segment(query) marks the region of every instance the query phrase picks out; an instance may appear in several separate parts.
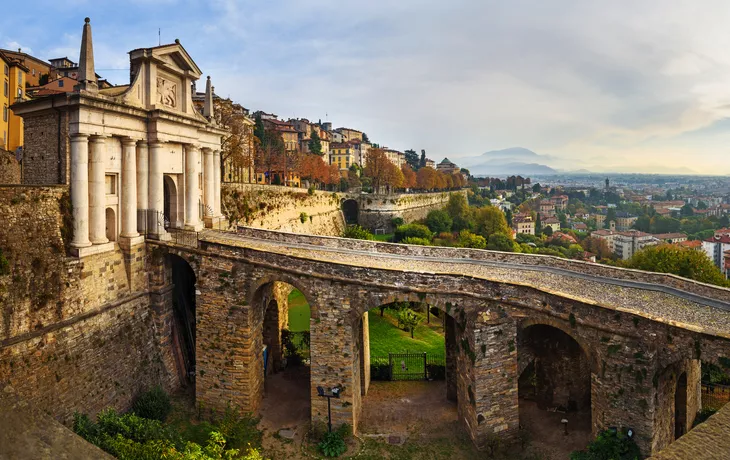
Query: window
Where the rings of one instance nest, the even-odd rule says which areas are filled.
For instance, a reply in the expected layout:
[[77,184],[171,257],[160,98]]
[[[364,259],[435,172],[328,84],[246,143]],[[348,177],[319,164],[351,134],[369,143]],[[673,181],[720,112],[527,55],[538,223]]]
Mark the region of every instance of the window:
[[6,76],[9,75],[9,68],[7,64],[4,67],[4,73]]
[[4,84],[4,96],[7,97],[8,97],[9,93],[9,86],[8,81],[5,81]]
[[18,72],[18,84],[21,85],[23,81],[23,71],[19,69]]
[[105,178],[105,182],[106,194],[109,195],[116,195],[116,175],[106,175]]
[[59,79],[58,83],[58,87],[63,87],[64,85],[64,81],[63,79]]
[[36,74],[36,73],[35,69],[32,69],[32,75],[35,76]]
[[4,105],[3,110],[3,121],[6,122],[7,122],[8,118],[8,109],[7,105]]
[[17,98],[22,98],[22,88],[19,87],[17,91]]

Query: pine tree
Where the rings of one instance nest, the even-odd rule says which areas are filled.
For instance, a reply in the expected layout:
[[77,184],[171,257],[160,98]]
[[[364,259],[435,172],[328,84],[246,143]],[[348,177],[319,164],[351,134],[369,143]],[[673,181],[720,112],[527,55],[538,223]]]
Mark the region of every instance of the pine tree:
[[323,155],[322,149],[321,140],[318,133],[316,129],[312,131],[311,137],[308,144],[309,151],[314,154]]
[[425,167],[426,165],[426,154],[424,149],[421,150],[421,155],[419,164],[419,168]]

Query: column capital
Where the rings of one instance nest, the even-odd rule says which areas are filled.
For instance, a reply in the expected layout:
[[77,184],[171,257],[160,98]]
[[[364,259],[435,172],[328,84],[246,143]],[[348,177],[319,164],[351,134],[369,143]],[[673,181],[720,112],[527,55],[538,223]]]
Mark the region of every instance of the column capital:
[[131,137],[125,136],[120,138],[121,140],[122,145],[129,146],[134,146],[139,141],[136,139]]
[[199,145],[195,144],[185,143],[187,144],[183,144],[184,149],[187,150],[201,150],[201,148]]
[[105,143],[106,141],[110,136],[106,135],[90,135],[89,140],[90,138],[90,142],[95,143]]
[[213,150],[211,148],[207,147],[202,147],[201,149],[204,154],[212,154],[213,152]]
[[148,143],[149,147],[153,148],[157,147],[155,148],[165,147],[163,146],[167,143],[163,141],[159,141],[155,140],[156,141],[149,141]]
[[148,146],[148,141],[145,139],[137,139],[136,142],[137,146],[141,147]]
[[70,135],[72,141],[74,140],[78,141],[85,140],[88,138],[89,138],[89,134],[83,133],[74,133]]

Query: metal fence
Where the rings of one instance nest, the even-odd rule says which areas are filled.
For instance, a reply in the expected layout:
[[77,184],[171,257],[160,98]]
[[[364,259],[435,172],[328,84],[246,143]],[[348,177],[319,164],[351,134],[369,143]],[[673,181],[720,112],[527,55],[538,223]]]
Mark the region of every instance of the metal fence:
[[168,231],[171,237],[171,242],[176,244],[188,246],[192,247],[197,248],[199,243],[199,233],[195,231],[172,228],[169,228]]
[[417,353],[405,352],[407,353],[390,353],[386,356],[381,356],[371,355],[370,360],[372,380],[445,380],[445,356],[437,354],[423,352]]
[[702,410],[720,410],[724,405],[730,401],[730,385],[710,384],[702,384],[701,397],[702,395]]

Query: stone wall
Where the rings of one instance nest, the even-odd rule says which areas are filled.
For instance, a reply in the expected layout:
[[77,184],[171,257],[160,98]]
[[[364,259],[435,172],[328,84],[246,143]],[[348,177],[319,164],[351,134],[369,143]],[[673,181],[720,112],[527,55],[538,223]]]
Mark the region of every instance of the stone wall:
[[340,208],[340,199],[335,193],[316,191],[310,196],[306,189],[252,184],[223,184],[223,196],[222,203],[224,214],[228,215],[226,211],[238,205],[241,217],[240,224],[271,230],[275,230],[316,235],[342,236],[345,227],[344,218]]
[[69,120],[67,112],[57,111],[23,116],[25,139],[23,162],[23,183],[33,185],[64,184],[70,183],[70,139],[68,133]]
[[63,186],[34,187],[26,186],[0,186],[0,247],[9,262],[10,272],[0,276],[0,303],[3,307],[3,322],[0,334],[0,380],[11,384],[20,396],[63,421],[69,423],[75,411],[93,414],[106,406],[127,409],[136,393],[157,384],[173,390],[179,385],[170,347],[171,304],[158,295],[152,303],[144,268],[146,253],[145,244],[79,259],[66,257],[64,238],[69,236],[64,216],[67,187]]
[[431,210],[444,208],[451,194],[466,194],[465,190],[459,191],[413,194],[369,195],[362,195],[356,198],[359,204],[358,224],[372,231],[382,231],[390,234],[394,230],[392,219],[399,216],[407,222],[424,219]]
[[21,176],[20,165],[12,152],[0,149],[0,184],[20,184],[21,180]]

